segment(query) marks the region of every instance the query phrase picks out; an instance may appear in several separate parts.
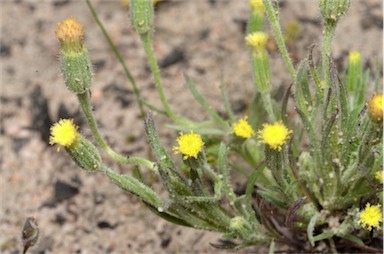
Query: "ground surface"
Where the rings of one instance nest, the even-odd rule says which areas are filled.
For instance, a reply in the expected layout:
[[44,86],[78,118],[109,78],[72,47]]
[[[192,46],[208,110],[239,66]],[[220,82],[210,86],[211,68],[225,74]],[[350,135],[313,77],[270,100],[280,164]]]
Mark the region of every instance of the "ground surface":
[[[75,17],[86,26],[86,44],[95,67],[95,76],[91,95],[102,134],[115,149],[127,155],[146,156],[146,146],[142,122],[130,85],[83,1],[51,1],[1,0],[1,136],[0,140],[1,160],[0,253],[20,253],[22,248],[20,242],[21,229],[26,218],[32,216],[37,219],[41,232],[39,243],[32,250],[37,253],[226,253],[208,245],[218,241],[220,235],[175,226],[158,218],[140,204],[138,199],[121,191],[101,175],[87,174],[76,167],[65,153],[47,145],[48,132],[51,121],[56,121],[61,117],[74,117],[85,135],[89,135],[85,122],[79,113],[76,98],[66,90],[60,72],[58,58],[58,43],[53,32],[57,23],[65,18]],[[193,78],[205,95],[216,109],[223,110],[218,88],[222,74],[228,88],[231,99],[238,113],[242,114],[252,91],[252,84],[247,49],[244,42],[244,28],[249,12],[246,1],[204,0],[193,0],[163,2],[157,7],[155,46],[156,55],[163,64],[162,72],[166,93],[176,112],[197,120],[205,119],[200,108],[186,89],[183,72]],[[342,19],[338,28],[332,55],[340,68],[345,69],[348,51],[360,51],[365,65],[372,68],[376,60],[382,61],[382,2],[378,0],[352,2],[348,17]],[[94,5],[98,13],[127,62],[145,98],[155,104],[159,103],[139,39],[130,29],[127,10],[121,7],[120,1],[95,1]],[[291,0],[282,2],[281,16],[283,24],[300,22],[300,37],[289,47],[295,59],[306,57],[308,46],[314,43],[321,44],[319,37],[321,30],[317,0]],[[288,87],[290,80],[272,42],[271,48],[272,54],[271,61],[274,87]],[[163,141],[170,151],[177,133],[166,128],[164,124],[169,122],[160,115],[154,116]],[[268,249],[252,247],[239,252],[264,252]],[[177,56],[175,63],[168,64],[163,60],[170,55]],[[129,172],[129,167],[113,165],[119,172]]]

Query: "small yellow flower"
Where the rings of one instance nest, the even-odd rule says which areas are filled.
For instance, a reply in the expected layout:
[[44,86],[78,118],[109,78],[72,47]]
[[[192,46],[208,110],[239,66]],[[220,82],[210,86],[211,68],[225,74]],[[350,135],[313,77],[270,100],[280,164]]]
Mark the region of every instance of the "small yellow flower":
[[53,125],[50,129],[51,134],[49,143],[52,145],[57,144],[59,145],[58,151],[60,150],[60,146],[66,147],[67,148],[69,147],[75,142],[79,135],[77,131],[79,127],[77,126],[73,123],[73,119],[61,119],[61,120]]
[[383,94],[379,94],[373,96],[368,103],[368,111],[371,118],[373,122],[377,123],[381,123],[383,120],[383,114],[384,110],[383,101]]
[[377,171],[375,174],[375,179],[379,181],[379,182],[383,184],[384,182],[383,170],[379,170],[381,171]]
[[268,41],[269,35],[263,32],[255,32],[246,36],[245,38],[247,45],[251,47],[253,50],[258,51],[264,50]]
[[82,50],[82,46],[84,35],[84,28],[81,23],[79,23],[76,19],[72,18],[69,18],[64,20],[58,24],[55,30],[56,37],[60,40],[62,46],[66,49],[77,51]]
[[359,225],[370,232],[373,228],[380,229],[380,224],[383,220],[382,215],[381,208],[380,210],[380,205],[375,205],[371,206],[371,204],[367,202],[365,210],[360,213],[360,217],[358,221]]
[[263,129],[258,131],[258,138],[261,143],[263,143],[267,144],[270,148],[274,150],[280,151],[282,150],[282,146],[286,143],[286,141],[290,139],[290,135],[292,131],[287,129],[281,121],[280,122],[276,122],[273,124],[263,124]]
[[350,64],[355,64],[361,61],[361,57],[359,52],[350,52],[349,56],[349,60]]
[[180,133],[180,135],[177,139],[178,145],[180,146],[176,147],[172,147],[176,155],[180,153],[184,155],[183,158],[185,160],[193,156],[196,160],[198,155],[202,150],[204,143],[202,140],[201,136],[198,134],[194,134],[192,130],[189,134],[186,134]]
[[265,11],[265,7],[262,1],[263,0],[249,0],[249,4],[252,10],[252,11],[262,13],[266,12]]
[[249,117],[245,117],[241,119],[233,125],[232,134],[233,132],[236,136],[247,139],[253,137],[255,134],[254,130],[252,128],[248,122],[247,119]]

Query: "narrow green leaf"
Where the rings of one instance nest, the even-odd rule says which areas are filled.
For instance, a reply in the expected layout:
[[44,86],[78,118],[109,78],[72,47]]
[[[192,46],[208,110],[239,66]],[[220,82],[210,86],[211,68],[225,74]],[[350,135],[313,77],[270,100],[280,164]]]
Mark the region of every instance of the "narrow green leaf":
[[356,129],[358,126],[358,121],[360,120],[360,116],[361,108],[356,108],[349,114],[349,117],[348,121],[346,125],[343,129],[344,135],[344,141],[342,147],[341,159],[343,165],[348,165],[352,154],[356,151],[357,147],[356,142],[357,142],[356,137],[352,136],[357,134],[356,133]]
[[203,127],[199,125],[189,126],[183,126],[171,124],[167,124],[169,125],[165,125],[169,128],[177,130],[181,132],[188,132],[191,130],[195,131],[193,132],[195,133],[203,135],[214,135],[221,136],[226,134],[227,133],[222,130],[220,130],[216,128],[213,128]]
[[273,239],[270,244],[270,245],[269,249],[268,254],[274,254],[275,252],[275,243]]
[[259,164],[249,178],[246,189],[246,195],[245,193],[246,199],[246,201],[247,209],[250,215],[250,219],[254,222],[252,223],[258,224],[256,217],[252,208],[252,193],[256,182],[258,178],[262,173],[263,170],[265,166],[265,162],[263,161],[259,163]]
[[296,76],[295,89],[295,98],[297,106],[304,112],[308,115],[308,114],[312,109],[313,111],[312,104],[312,97],[310,93],[308,80],[307,71],[307,62],[308,61],[304,60],[300,63]]
[[349,234],[341,236],[340,237],[350,241],[360,246],[364,246],[364,242],[359,238],[353,235]]
[[315,66],[313,60],[313,50],[316,45],[317,44],[314,44],[310,46],[308,60],[309,70],[316,87],[316,97],[318,101],[321,101],[322,99],[323,94],[321,81],[320,80]]
[[268,116],[265,108],[263,104],[263,100],[260,93],[256,91],[251,100],[251,102],[248,106],[249,110],[249,119],[248,119],[251,126],[260,126],[264,123]]
[[103,165],[99,170],[103,173],[113,182],[120,188],[137,196],[144,201],[156,207],[163,207],[163,202],[157,194],[149,187],[135,178],[129,175],[124,175],[118,174],[114,172],[109,168]]
[[229,127],[228,123],[221,118],[213,109],[202,95],[197,89],[196,86],[192,80],[187,76],[185,76],[185,78],[187,82],[188,87],[194,97],[201,105],[207,112],[212,118],[215,122],[223,127],[227,128]]
[[141,117],[144,118],[145,114],[143,107],[143,101],[139,90],[137,87],[136,82],[128,68],[120,52],[114,44],[108,32],[105,28],[102,23],[99,19],[97,14],[90,0],[86,0],[86,3],[91,13],[97,24],[102,32],[102,33],[119,62],[123,68],[125,74],[132,86],[136,99],[138,103],[141,114]]
[[348,98],[348,92],[343,83],[340,79],[338,75],[336,67],[334,63],[330,57],[329,58],[330,73],[331,77],[332,87],[337,88],[333,90],[335,90],[337,95],[337,103],[340,109],[340,116],[341,118],[342,128],[348,123],[349,108],[347,100]]
[[176,168],[175,167],[168,154],[161,144],[156,131],[153,119],[151,113],[148,113],[147,118],[145,122],[145,129],[147,138],[149,142],[149,143],[154,151],[158,161],[162,169],[172,168]]
[[316,120],[318,112],[322,107],[324,93],[323,89],[323,85],[319,78],[318,74],[318,70],[315,66],[313,62],[313,58],[312,53],[313,55],[313,48],[317,45],[313,44],[310,49],[308,59],[309,71],[313,81],[314,81],[315,85],[315,102],[313,106],[312,114],[311,118]]
[[285,125],[287,125],[287,106],[289,98],[291,94],[291,89],[293,85],[294,84],[291,84],[286,91],[284,96],[281,108],[281,118]]
[[313,237],[313,241],[315,242],[327,239],[332,237],[336,234],[331,230],[330,230],[328,231],[327,231],[318,235],[317,235]]
[[218,159],[218,167],[219,173],[223,176],[223,180],[224,182],[228,181],[229,174],[229,170],[227,160],[227,148],[225,144],[223,143],[221,143],[219,148]]
[[317,134],[315,129],[311,122],[310,122],[308,118],[300,109],[296,108],[296,110],[300,117],[304,126],[304,127],[308,134],[311,146],[312,146],[313,150],[311,153],[314,159],[315,167],[318,168],[318,164],[319,166],[321,161],[320,156],[321,155],[320,150],[319,143],[317,138]]
[[283,196],[285,195],[278,195],[280,194],[276,192],[272,192],[269,190],[259,190],[258,193],[261,197],[273,205],[273,206],[285,209],[288,207],[286,202],[284,201],[288,200]]
[[317,220],[319,216],[319,215],[317,212],[316,214],[311,217],[313,218],[311,218],[307,228],[307,233],[308,239],[312,247],[313,245],[314,247],[315,240],[313,235]]
[[230,103],[229,100],[228,95],[226,91],[225,86],[223,79],[222,77],[221,79],[220,87],[221,95],[221,96],[223,100],[224,106],[231,123],[235,122],[235,116]]
[[175,224],[188,227],[193,227],[193,226],[184,220],[176,217],[166,212],[160,212],[159,213],[158,208],[154,207],[151,205],[145,202],[143,203],[154,213],[160,217],[174,224]]
[[146,100],[143,100],[143,104],[153,111],[165,116],[167,115],[166,111],[163,110],[152,104]]
[[331,131],[335,124],[337,117],[339,113],[339,111],[337,108],[336,112],[334,112],[329,121],[322,134],[321,145],[321,149],[324,160],[327,154],[330,155],[328,151],[329,149],[328,150],[330,143],[329,138],[328,138],[331,133]]
[[[228,166],[228,150],[225,144],[221,142],[218,155],[218,167],[219,177],[223,184],[223,188],[224,192],[230,203],[235,204],[236,200],[239,200],[235,193],[234,192],[232,187],[230,183],[229,174],[230,174],[230,170]],[[244,212],[244,209],[243,210],[242,206],[240,210],[237,211],[241,212]],[[239,208],[239,206],[236,207]]]

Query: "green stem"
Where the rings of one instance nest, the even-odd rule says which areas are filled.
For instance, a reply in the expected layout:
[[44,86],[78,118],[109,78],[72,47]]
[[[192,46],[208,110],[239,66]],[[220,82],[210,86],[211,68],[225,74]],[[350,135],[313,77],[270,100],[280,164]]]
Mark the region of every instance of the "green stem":
[[276,42],[281,53],[284,61],[287,67],[291,77],[292,81],[292,83],[294,83],[296,79],[296,75],[294,67],[291,59],[289,56],[284,40],[281,30],[280,25],[278,20],[277,11],[275,11],[270,0],[263,0],[264,5],[266,9],[267,15],[269,19],[276,41]]
[[267,53],[265,49],[261,52],[252,52],[252,59],[253,75],[255,79],[257,88],[261,95],[266,111],[269,115],[270,121],[274,122],[276,119],[273,108],[273,104],[271,98],[271,85],[270,72]]
[[226,89],[225,88],[224,79],[223,81],[223,76],[221,76],[220,88],[222,100],[223,100],[224,107],[226,111],[231,124],[235,122],[236,120],[234,113],[231,107],[231,106]]
[[156,58],[154,54],[151,40],[150,35],[149,33],[143,33],[145,34],[140,34],[148,60],[149,63],[151,68],[155,83],[155,85],[161,101],[164,107],[167,114],[173,121],[177,122],[177,117],[172,111],[165,96],[163,89],[163,86],[161,82],[160,71]]
[[266,147],[265,149],[265,153],[266,163],[268,167],[271,171],[273,176],[276,181],[284,191],[288,189],[288,183],[285,177],[284,176],[284,162],[283,157],[281,152]]
[[271,122],[275,122],[276,120],[275,113],[274,115],[273,105],[270,93],[268,92],[264,92],[266,93],[261,93],[262,99],[264,103],[265,107],[266,110],[269,116]]
[[284,192],[286,196],[289,200],[285,201],[287,203],[296,201],[298,198],[295,191],[291,189],[291,185],[295,179],[291,170],[290,171],[288,160],[287,161],[288,155],[287,151],[284,146],[283,150],[279,151],[266,147],[265,149],[266,163],[276,181]]
[[325,84],[323,88],[325,93],[328,93],[328,89],[330,86],[331,81],[330,78],[330,72],[329,61],[328,57],[330,56],[331,46],[332,41],[335,28],[335,26],[331,24],[326,24],[325,27],[323,40],[322,51],[322,66],[324,77]]
[[335,243],[332,237],[328,238],[328,239],[330,246],[331,253],[336,254],[338,253],[337,250]]
[[99,19],[92,5],[89,0],[85,0],[91,12],[93,17],[101,30],[108,43],[116,57],[122,66],[125,74],[132,86],[139,108],[142,120],[145,116],[143,101],[141,97],[140,92],[132,75],[124,61],[120,53],[112,41],[108,33]]
[[95,140],[102,149],[115,161],[121,163],[129,164],[134,165],[140,165],[157,172],[154,167],[154,163],[147,160],[143,158],[137,157],[126,157],[119,154],[112,149],[108,145],[101,136],[98,130],[97,125],[92,113],[92,109],[90,101],[89,93],[77,94],[81,106],[83,111],[85,115],[90,129],[92,133]]

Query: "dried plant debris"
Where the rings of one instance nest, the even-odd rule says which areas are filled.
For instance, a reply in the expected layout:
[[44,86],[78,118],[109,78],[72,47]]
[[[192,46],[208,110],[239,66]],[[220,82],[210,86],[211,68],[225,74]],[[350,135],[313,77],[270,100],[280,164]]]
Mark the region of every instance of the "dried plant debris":
[[22,240],[24,248],[23,250],[23,254],[25,254],[29,248],[33,246],[37,243],[39,236],[39,228],[36,219],[32,217],[28,217],[26,221],[23,228],[22,233]]

